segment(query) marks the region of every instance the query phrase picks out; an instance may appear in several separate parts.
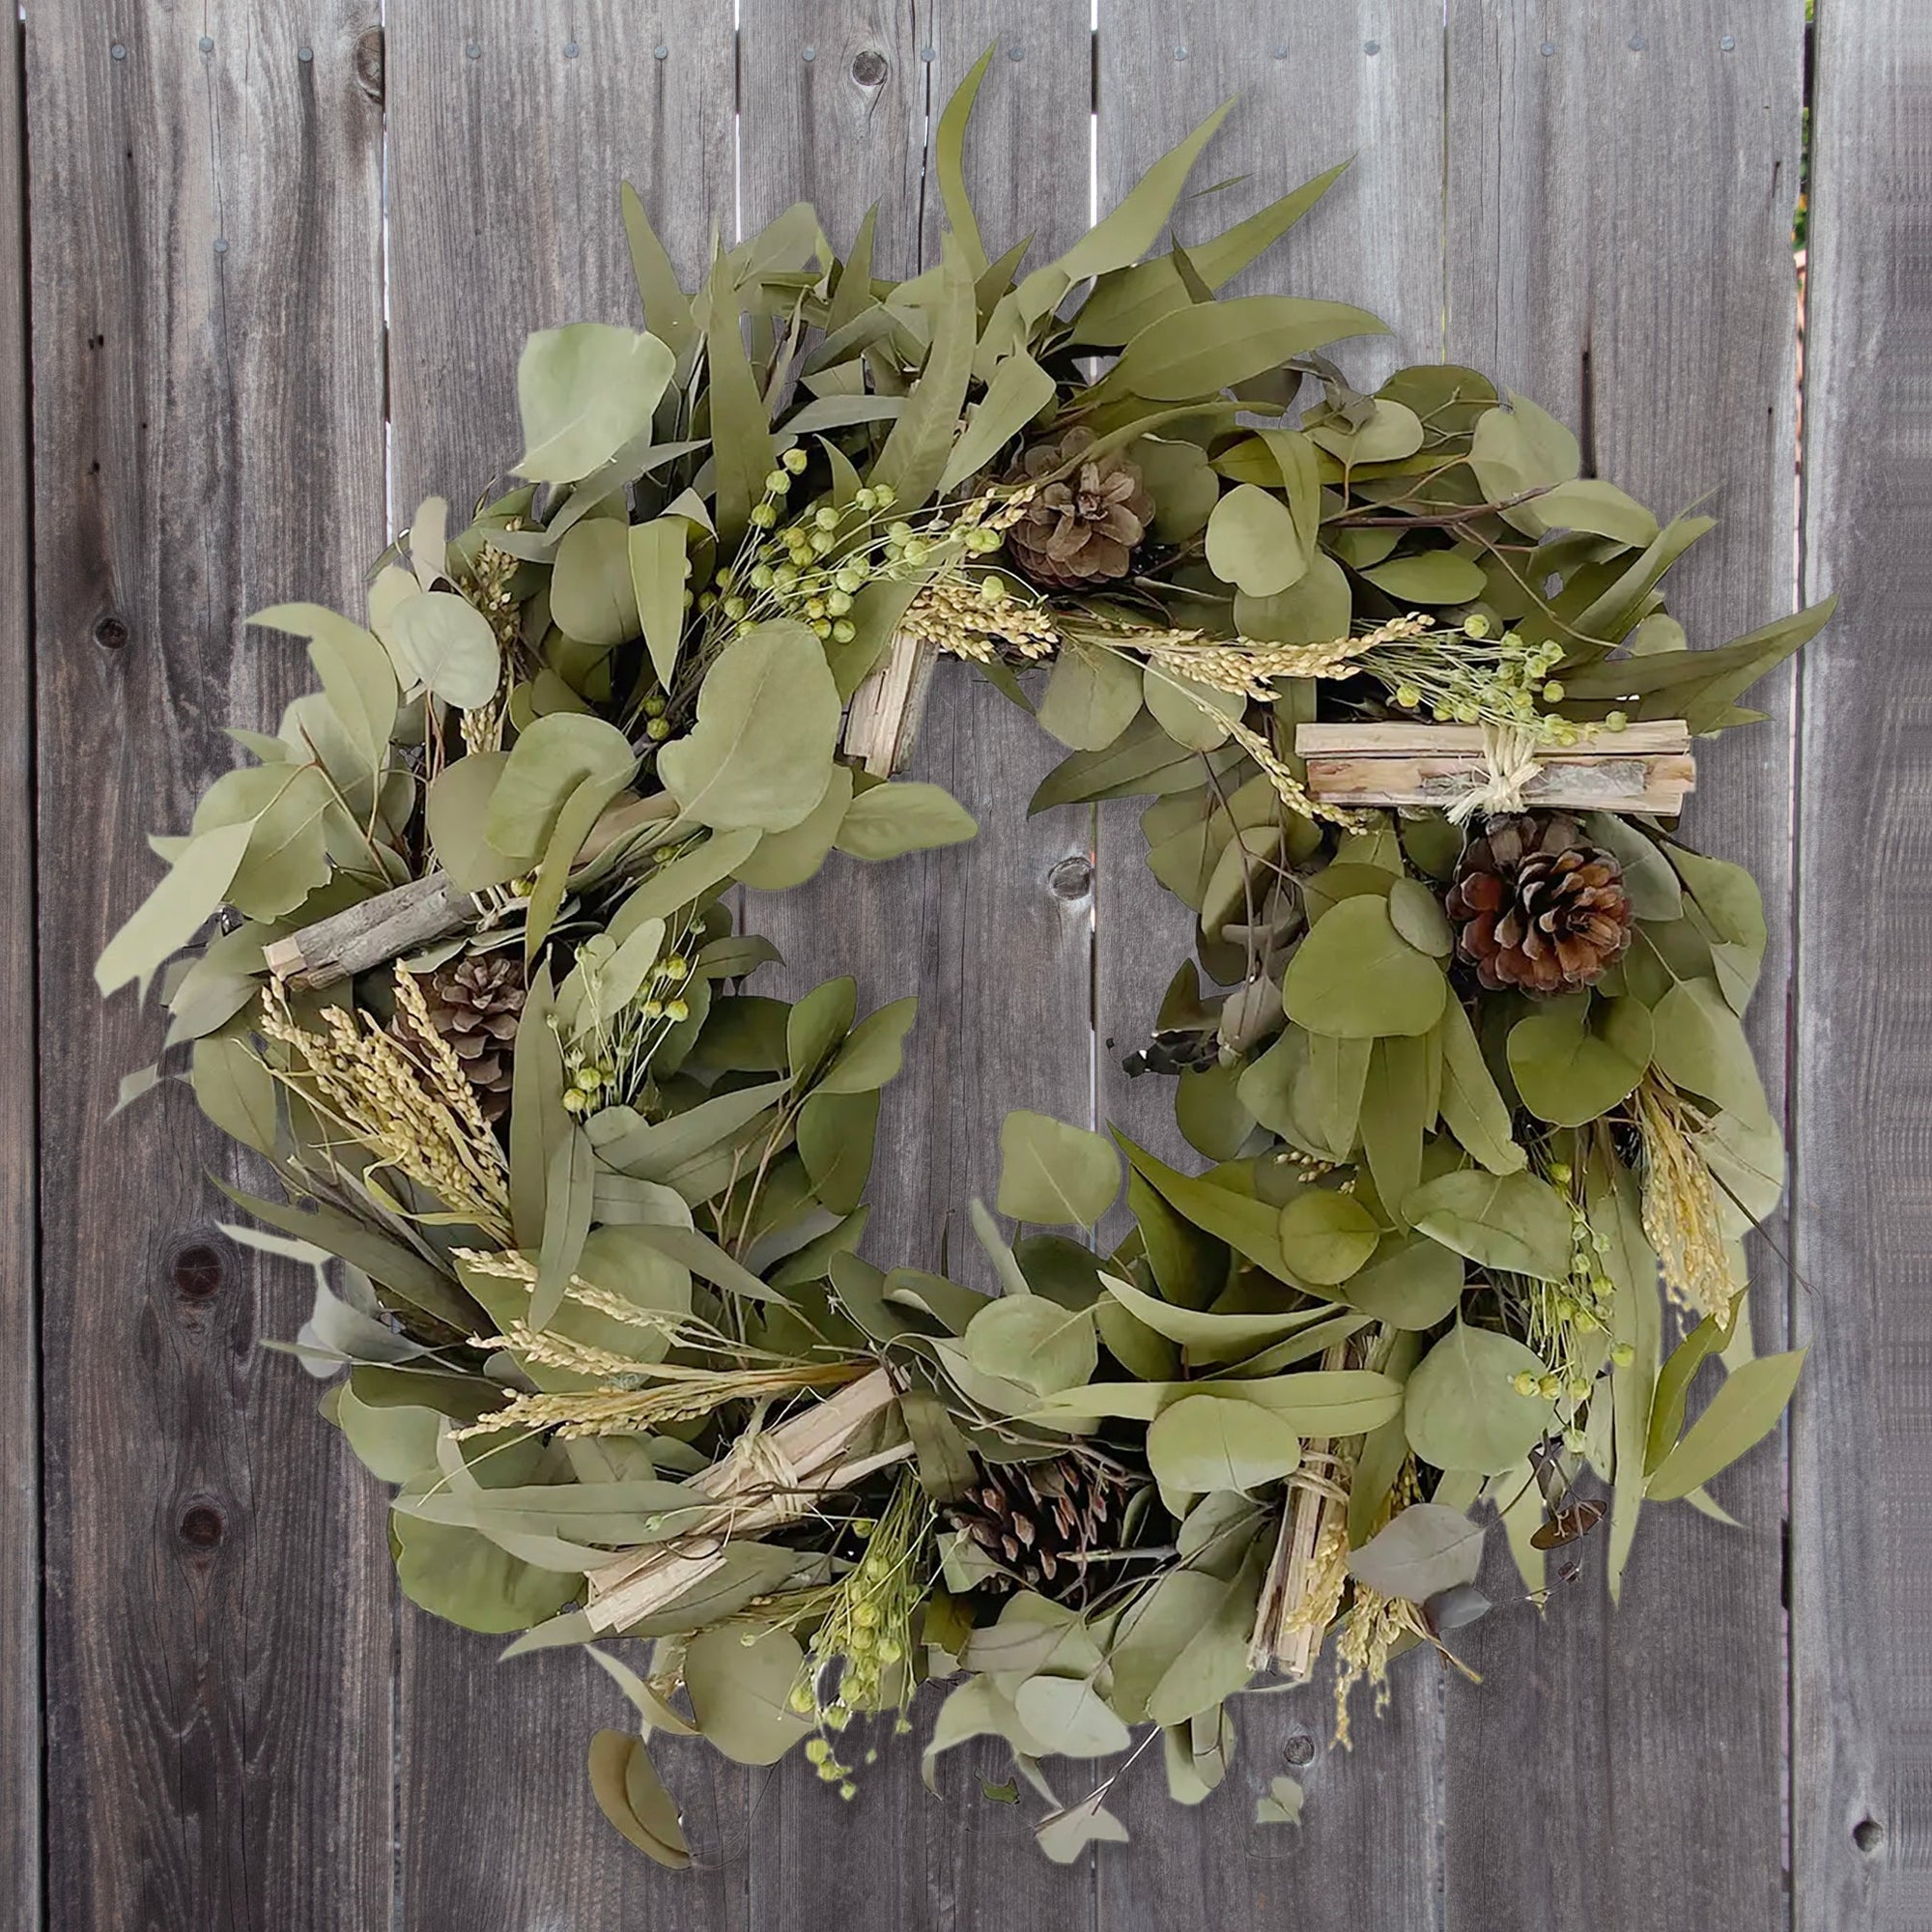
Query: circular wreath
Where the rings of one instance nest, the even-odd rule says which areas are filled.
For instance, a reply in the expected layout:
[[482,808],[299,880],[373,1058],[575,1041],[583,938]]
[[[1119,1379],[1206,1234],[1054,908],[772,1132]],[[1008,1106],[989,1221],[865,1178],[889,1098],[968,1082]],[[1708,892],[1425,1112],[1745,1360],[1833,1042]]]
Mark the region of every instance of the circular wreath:
[[[1497,1512],[1534,1597],[1545,1552],[1605,1526],[1613,1589],[1644,1502],[1687,1498],[1776,1422],[1799,1358],[1748,1359],[1740,1236],[1776,1202],[1783,1155],[1739,1021],[1766,939],[1753,881],[1674,835],[1689,739],[1749,720],[1734,700],[1823,622],[1823,609],[1691,652],[1657,583],[1708,521],[1656,517],[1580,465],[1568,430],[1465,367],[1410,366],[1362,394],[1322,351],[1381,325],[1333,301],[1216,294],[1320,197],[1326,176],[1212,240],[1154,252],[1210,119],[1064,257],[1019,275],[1020,250],[990,260],[952,170],[942,265],[895,286],[795,208],[683,293],[634,194],[624,205],[649,331],[582,324],[535,334],[519,363],[524,482],[452,532],[432,499],[370,579],[366,625],[300,604],[254,620],[304,638],[321,683],[206,794],[164,879],[101,957],[102,990],[151,976],[227,908],[164,989],[202,1107],[277,1170],[287,1204],[237,1196],[320,1281],[295,1352],[332,1383],[324,1411],[394,1495],[391,1541],[404,1591],[467,1628],[592,1644],[640,1719],[589,1747],[596,1797],[619,1831],[667,1864],[690,1858],[644,1740],[696,1729],[730,1759],[763,1765],[796,1747],[847,1797],[876,1719],[901,1732],[917,1686],[948,1678],[925,1754],[993,1732],[1045,1804],[1037,1838],[1055,1859],[1124,1834],[1105,1794],[1156,1735],[1176,1800],[1198,1802],[1227,1772],[1226,1699],[1337,1651],[1340,1735],[1351,1687],[1482,1614],[1480,1504]],[[727,890],[800,885],[837,849],[867,863],[971,837],[974,822],[943,789],[890,775],[923,660],[935,649],[972,660],[1070,749],[1034,806],[1145,793],[1150,867],[1198,916],[1198,961],[1179,968],[1138,1065],[1168,1076],[1205,1174],[1039,1114],[1008,1116],[996,1209],[970,1207],[999,1294],[858,1254],[880,1088],[898,1071],[912,1001],[859,1017],[848,979],[788,1004],[743,989],[770,945],[733,930]],[[1065,1803],[1044,1761],[1120,1757],[1095,1792]],[[1106,1254],[1052,1229],[1093,1230],[1124,1177],[1131,1231]],[[1729,1374],[1686,1428],[1691,1377],[1720,1350]],[[1292,1820],[1300,1793],[1277,1777],[1257,1819]],[[941,125],[957,140],[983,61]]]

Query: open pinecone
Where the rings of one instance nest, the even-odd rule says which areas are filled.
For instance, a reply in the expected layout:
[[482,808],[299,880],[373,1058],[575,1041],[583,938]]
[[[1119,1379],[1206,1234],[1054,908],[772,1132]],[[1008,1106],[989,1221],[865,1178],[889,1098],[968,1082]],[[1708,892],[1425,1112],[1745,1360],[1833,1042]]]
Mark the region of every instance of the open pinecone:
[[1547,995],[1594,982],[1621,953],[1631,939],[1633,912],[1616,857],[1585,840],[1576,820],[1564,813],[1522,813],[1492,816],[1463,853],[1445,906],[1458,927],[1458,951],[1485,987]]
[[964,1532],[1004,1568],[982,1586],[1000,1592],[1026,1587],[1057,1602],[1079,1605],[1088,1593],[1088,1559],[1131,1487],[1125,1473],[1101,1456],[1076,1451],[1040,1463],[981,1464],[974,1487],[944,1510],[950,1525]]
[[523,968],[514,951],[467,955],[434,972],[424,985],[426,1003],[433,1023],[454,1051],[478,1098],[485,1119],[494,1123],[510,1108],[514,1045],[526,996]]
[[[1009,559],[1035,583],[1051,588],[1068,588],[1117,580],[1128,574],[1134,548],[1141,543],[1155,508],[1138,467],[1118,449],[1083,462],[1067,475],[1040,485],[1020,521],[1005,533]],[[1094,441],[1093,432],[1083,426],[1068,430],[1063,438],[1030,446],[1002,481],[1018,485],[1048,475]]]

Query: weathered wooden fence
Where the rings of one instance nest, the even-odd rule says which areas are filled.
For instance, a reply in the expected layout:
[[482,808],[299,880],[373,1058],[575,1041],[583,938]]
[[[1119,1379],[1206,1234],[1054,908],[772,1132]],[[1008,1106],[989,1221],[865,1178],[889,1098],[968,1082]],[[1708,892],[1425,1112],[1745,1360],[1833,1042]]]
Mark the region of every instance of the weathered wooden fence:
[[[1932,1482],[1932,998],[1925,968],[1932,696],[1932,37],[1918,0],[1822,0],[1808,71],[1802,0],[1311,1],[1028,0],[33,0],[0,50],[0,373],[19,406],[0,426],[0,893],[11,929],[0,958],[0,1917],[22,1928],[1808,1928],[1932,1925],[1932,1675],[1922,1597]],[[987,233],[1056,247],[1221,98],[1242,95],[1207,172],[1250,204],[1350,153],[1355,167],[1254,279],[1374,306],[1395,332],[1359,369],[1443,356],[1479,363],[1577,424],[1589,465],[1667,509],[1708,495],[1723,526],[1686,567],[1679,608],[1707,643],[1833,589],[1843,610],[1803,668],[1773,681],[1770,722],[1706,758],[1693,833],[1762,878],[1774,937],[1754,1035],[1793,1128],[1792,1208],[1758,1250],[1757,1337],[1813,1345],[1792,1427],[1719,1488],[1742,1527],[1648,1517],[1618,1614],[1591,1577],[1468,1633],[1480,1690],[1411,1658],[1352,1755],[1331,1751],[1325,1690],[1258,1701],[1242,1715],[1243,1779],[1197,1813],[1168,1807],[1154,1774],[1124,1798],[1135,1844],[1067,1870],[1042,1863],[1009,1808],[932,1800],[902,1754],[840,1806],[800,1767],[751,1776],[693,1755],[674,1764],[703,1860],[680,1880],[636,1859],[597,1817],[580,1763],[588,1729],[616,1719],[612,1687],[570,1654],[518,1662],[399,1603],[384,1550],[382,1499],[313,1413],[314,1384],[260,1344],[301,1319],[300,1283],[221,1236],[204,1170],[231,1160],[178,1090],[109,1120],[117,1077],[154,1056],[153,1017],[93,1001],[89,961],[153,877],[142,840],[233,760],[223,723],[271,724],[302,669],[240,619],[286,596],[354,605],[393,514],[434,489],[463,498],[516,449],[512,367],[526,330],[570,318],[636,320],[614,188],[637,183],[683,269],[801,197],[844,240],[875,200],[883,260],[903,271],[937,248],[924,146],[940,100],[996,38],[970,165]],[[1118,1119],[1159,1141],[1166,1099],[1118,1073],[1186,935],[1143,867],[1131,808],[1021,816],[1052,748],[985,686],[943,679],[919,756],[982,818],[979,841],[753,905],[798,982],[853,970],[870,1001],[917,990],[923,1019],[881,1145],[879,1247],[931,1264],[946,1213],[990,1185],[998,1116],[1012,1104]],[[1804,463],[1795,469],[1793,212],[1807,70],[1814,118]],[[1299,1833],[1254,1833],[1249,1787],[1287,1763],[1310,1791]]]

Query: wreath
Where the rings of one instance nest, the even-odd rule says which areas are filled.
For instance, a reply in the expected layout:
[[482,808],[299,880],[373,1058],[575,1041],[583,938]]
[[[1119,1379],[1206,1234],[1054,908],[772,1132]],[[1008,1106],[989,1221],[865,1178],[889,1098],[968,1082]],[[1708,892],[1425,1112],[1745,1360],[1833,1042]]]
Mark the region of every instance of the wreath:
[[[691,1859],[646,1740],[696,1731],[740,1764],[800,1749],[843,1796],[926,1679],[947,1680],[924,1756],[995,1733],[1040,1800],[1049,1857],[1125,1835],[1106,1794],[1157,1737],[1174,1799],[1199,1803],[1227,1774],[1233,1696],[1338,1655],[1336,1730],[1347,1739],[1351,1689],[1486,1611],[1477,1570],[1492,1511],[1540,1602],[1543,1552],[1602,1529],[1614,1592],[1643,1504],[1688,1498],[1777,1422],[1801,1358],[1750,1354],[1741,1237],[1778,1199],[1783,1151],[1740,1023],[1767,936],[1752,879],[1676,837],[1692,739],[1750,721],[1735,700],[1822,624],[1828,606],[1691,651],[1658,584],[1710,520],[1657,517],[1580,464],[1565,427],[1465,367],[1411,366],[1363,394],[1325,353],[1382,325],[1347,304],[1219,292],[1318,201],[1338,168],[1207,242],[1158,246],[1213,115],[1063,257],[1021,273],[1025,245],[990,255],[963,190],[959,153],[983,59],[937,130],[949,235],[939,266],[897,285],[874,272],[870,219],[841,260],[803,206],[727,253],[688,296],[631,189],[623,211],[649,331],[583,323],[533,335],[519,365],[524,480],[454,531],[433,498],[372,573],[364,623],[302,604],[252,620],[304,639],[320,683],[205,794],[163,879],[100,957],[102,991],[165,972],[169,1034],[208,1117],[276,1171],[286,1201],[229,1191],[268,1231],[231,1234],[316,1266],[315,1310],[293,1346],[355,1454],[394,1491],[390,1541],[404,1592],[466,1628],[592,1649],[639,1719],[592,1740],[588,1773],[610,1820],[666,1864]],[[1007,1117],[996,1212],[969,1207],[998,1294],[859,1253],[880,1089],[899,1070],[913,1002],[858,1016],[849,979],[787,1004],[745,989],[772,946],[734,927],[727,893],[802,885],[837,851],[869,864],[972,837],[974,821],[943,788],[895,777],[933,654],[967,658],[1069,749],[1032,806],[1145,795],[1149,866],[1199,921],[1136,1067],[1175,1079],[1178,1121],[1208,1171],[1031,1112]],[[1118,1761],[1094,1791],[1067,1802],[1052,1759]],[[1130,1230],[1106,1253],[1086,1241],[1124,1180]],[[1257,1820],[1293,1821],[1301,1794],[1276,1777]],[[1710,1357],[1727,1373],[1687,1427],[1690,1383]]]

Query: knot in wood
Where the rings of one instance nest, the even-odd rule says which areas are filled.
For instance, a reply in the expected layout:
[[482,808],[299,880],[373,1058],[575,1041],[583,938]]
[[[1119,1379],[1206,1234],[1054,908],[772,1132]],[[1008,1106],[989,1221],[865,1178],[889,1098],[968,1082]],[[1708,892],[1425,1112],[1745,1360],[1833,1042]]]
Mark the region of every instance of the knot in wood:
[[1048,876],[1049,887],[1056,896],[1069,901],[1084,897],[1091,892],[1093,883],[1093,866],[1085,856],[1074,855],[1058,862],[1050,870]]
[[354,67],[357,84],[371,102],[381,105],[384,98],[384,48],[383,28],[371,25],[358,36],[355,48]]
[[1298,1767],[1303,1767],[1311,1763],[1315,1755],[1315,1747],[1312,1739],[1304,1734],[1295,1734],[1288,1739],[1284,1747],[1284,1756],[1289,1764]]
[[850,70],[851,75],[856,84],[863,88],[873,89],[883,84],[890,71],[886,57],[876,49],[864,49],[854,56]]
[[118,651],[129,641],[130,634],[128,624],[120,616],[110,613],[99,618],[94,626],[93,637],[97,645],[105,650]]
[[205,1300],[214,1295],[220,1288],[223,1276],[222,1259],[215,1249],[205,1243],[195,1243],[181,1250],[174,1259],[171,1271],[173,1285],[185,1299]]
[[191,1504],[184,1511],[179,1526],[179,1533],[183,1541],[192,1548],[201,1551],[213,1550],[219,1545],[225,1532],[225,1518],[220,1508],[211,1501],[202,1500]]

